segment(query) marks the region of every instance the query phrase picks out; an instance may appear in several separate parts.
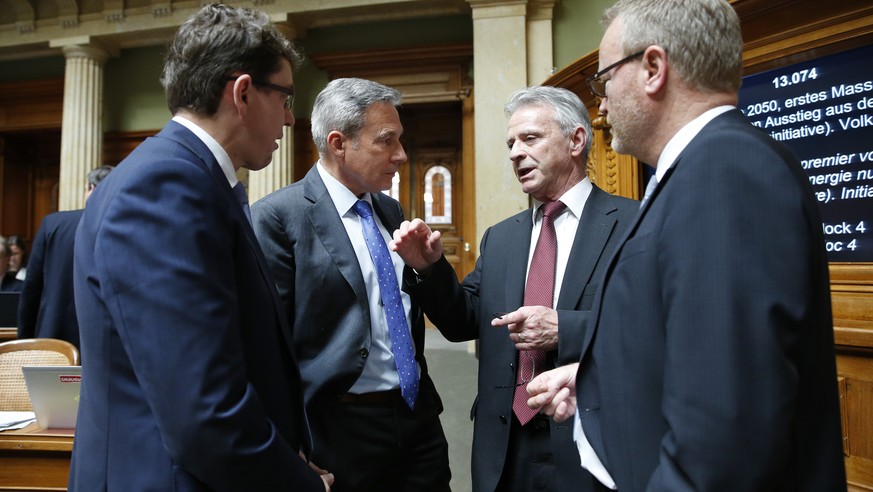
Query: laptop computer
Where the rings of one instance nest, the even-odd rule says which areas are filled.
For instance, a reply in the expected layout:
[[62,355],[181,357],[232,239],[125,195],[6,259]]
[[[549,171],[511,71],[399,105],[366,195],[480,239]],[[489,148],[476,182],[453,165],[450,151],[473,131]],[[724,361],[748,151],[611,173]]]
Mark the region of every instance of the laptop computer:
[[20,293],[16,292],[0,292],[0,327],[17,327],[17,316]]
[[22,370],[30,399],[38,424],[42,428],[75,428],[78,409],[81,380],[81,366],[23,366]]

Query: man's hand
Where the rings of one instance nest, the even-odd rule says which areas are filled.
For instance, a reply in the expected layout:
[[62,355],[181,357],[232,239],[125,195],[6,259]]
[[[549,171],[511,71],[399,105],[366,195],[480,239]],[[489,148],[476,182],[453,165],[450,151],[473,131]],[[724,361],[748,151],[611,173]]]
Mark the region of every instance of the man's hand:
[[322,469],[307,459],[307,457],[301,451],[299,454],[302,459],[307,462],[310,468],[318,474],[322,480],[325,486],[325,491],[330,492],[332,484],[333,484],[335,479],[334,475],[326,470]]
[[528,401],[529,406],[536,409],[541,408],[546,415],[552,416],[556,422],[562,422],[576,414],[576,390],[575,385],[579,363],[569,364],[542,373],[537,376],[527,385],[526,390],[531,397]]
[[510,339],[515,345],[518,350],[542,350],[546,351],[558,349],[558,316],[555,310],[542,306],[524,306],[510,313],[493,313],[495,317],[490,324],[496,327],[507,326]]
[[389,249],[396,252],[408,266],[414,269],[419,273],[426,273],[431,266],[439,260],[442,255],[443,251],[440,239],[441,235],[440,231],[433,231],[425,222],[417,218],[410,221],[403,221],[398,229],[393,232],[393,239],[388,244]]

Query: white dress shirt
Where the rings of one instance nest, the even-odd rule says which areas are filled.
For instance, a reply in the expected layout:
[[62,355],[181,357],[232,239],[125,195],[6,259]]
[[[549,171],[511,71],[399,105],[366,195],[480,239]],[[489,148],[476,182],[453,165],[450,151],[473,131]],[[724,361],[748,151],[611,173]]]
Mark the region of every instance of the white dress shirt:
[[[389,330],[381,298],[377,273],[363,237],[361,219],[352,208],[358,199],[351,191],[326,171],[319,161],[316,165],[317,170],[322,179],[342,221],[354,250],[366,285],[371,325],[371,344],[368,357],[361,375],[348,392],[356,394],[383,391],[399,388],[399,380],[393,354]],[[404,263],[397,253],[389,250],[395,269],[398,285],[402,277]],[[412,326],[411,313],[411,300],[408,294],[401,290],[401,298],[410,331]],[[374,208],[373,217],[386,243],[392,239],[392,231],[386,230]],[[367,201],[372,206],[372,200],[368,192],[361,199]]]

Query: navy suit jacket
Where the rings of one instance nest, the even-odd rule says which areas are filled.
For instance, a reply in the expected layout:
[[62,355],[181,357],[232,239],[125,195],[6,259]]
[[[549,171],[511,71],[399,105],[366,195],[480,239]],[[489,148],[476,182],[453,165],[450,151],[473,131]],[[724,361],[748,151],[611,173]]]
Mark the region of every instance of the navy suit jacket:
[[[335,206],[317,170],[314,166],[304,178],[261,199],[252,206],[252,215],[258,237],[278,284],[279,293],[287,312],[304,383],[307,409],[314,421],[355,383],[361,374],[369,354],[371,323],[365,283],[349,237]],[[411,329],[417,360],[421,369],[420,389],[415,408],[432,408],[437,412],[442,411],[442,405],[428,372],[424,354],[424,319],[421,311],[413,302]],[[403,220],[401,207],[397,201],[380,192],[372,195],[375,212],[388,230],[393,231]],[[313,425],[316,438],[315,457],[321,452],[329,452],[330,443],[318,444],[318,425]]]
[[322,481],[297,454],[308,439],[299,375],[274,283],[250,225],[212,153],[191,131],[172,121],[157,135],[140,144],[90,196],[76,236],[74,282],[84,364],[79,413],[70,479],[70,491],[122,490],[227,491],[254,490],[325,490]]
[[80,209],[49,214],[44,218],[35,238],[27,266],[27,274],[21,294],[18,315],[18,338],[53,338],[65,340],[79,347],[79,332],[73,293],[73,249],[77,225],[84,211]]
[[[494,491],[500,479],[508,451],[518,353],[506,330],[492,327],[493,313],[513,311],[523,304],[527,267],[533,223],[531,210],[526,210],[489,228],[483,236],[475,269],[459,284],[454,271],[445,258],[441,259],[426,278],[419,283],[407,268],[405,287],[447,338],[454,341],[479,339],[478,397],[471,414],[475,419],[472,455],[473,490],[477,492]],[[598,285],[596,280],[624,231],[638,211],[638,202],[606,193],[594,186],[580,218],[557,304],[559,324],[559,349],[550,354],[554,365],[578,361],[583,335],[579,319],[583,311],[591,308]],[[578,455],[572,439],[572,422],[559,424],[552,422],[551,435],[555,464],[555,490],[591,490],[593,477],[580,467]]]
[[601,296],[593,312],[592,329],[587,331],[577,381],[578,409],[585,433],[621,491],[837,491],[846,489],[841,439],[828,272],[817,202],[798,161],[786,148],[749,124],[738,110],[717,116],[690,142],[656,188],[609,263]]

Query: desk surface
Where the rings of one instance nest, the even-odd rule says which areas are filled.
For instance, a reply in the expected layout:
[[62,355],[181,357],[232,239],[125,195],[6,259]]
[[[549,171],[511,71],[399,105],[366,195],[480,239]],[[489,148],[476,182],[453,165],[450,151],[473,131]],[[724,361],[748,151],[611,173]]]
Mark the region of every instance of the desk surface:
[[73,444],[74,429],[40,429],[35,422],[22,429],[0,432],[0,491],[16,491],[20,490],[37,491],[66,491],[69,474],[70,461]]

